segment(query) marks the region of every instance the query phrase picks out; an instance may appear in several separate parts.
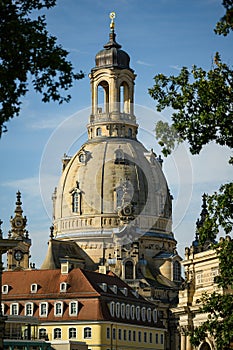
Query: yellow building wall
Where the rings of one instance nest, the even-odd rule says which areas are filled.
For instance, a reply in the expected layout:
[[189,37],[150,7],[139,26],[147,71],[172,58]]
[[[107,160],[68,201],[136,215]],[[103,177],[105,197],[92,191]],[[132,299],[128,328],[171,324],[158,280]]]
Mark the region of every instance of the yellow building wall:
[[[69,340],[69,332],[69,328],[76,328],[77,334],[76,339],[72,338],[70,340],[76,340],[82,342],[86,342],[89,350],[134,350],[138,349],[142,350],[145,349],[149,350],[156,349],[162,350],[165,349],[165,331],[163,330],[150,327],[142,327],[128,324],[112,323],[103,322],[98,324],[89,322],[91,323],[75,324],[70,323],[68,324],[64,324],[60,323],[47,325],[42,325],[38,328],[45,328],[47,332],[50,341],[55,341],[54,336],[54,328],[61,328],[61,339],[57,339],[57,341],[64,340]],[[91,327],[91,338],[85,338],[84,336],[84,327]]]

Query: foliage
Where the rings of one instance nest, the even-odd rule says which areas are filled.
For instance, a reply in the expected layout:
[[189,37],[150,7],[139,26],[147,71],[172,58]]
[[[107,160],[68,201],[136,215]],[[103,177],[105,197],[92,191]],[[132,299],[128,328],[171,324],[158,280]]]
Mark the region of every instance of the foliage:
[[159,122],[156,126],[156,137],[163,146],[163,153],[166,155],[170,153],[174,147],[176,141],[187,140],[190,146],[190,151],[194,154],[199,153],[203,146],[211,141],[215,141],[218,145],[233,147],[233,127],[232,123],[233,115],[233,70],[229,68],[226,64],[222,63],[218,52],[215,57],[215,63],[213,68],[207,72],[204,69],[193,66],[191,74],[186,67],[183,67],[179,75],[166,77],[165,75],[159,74],[154,77],[155,85],[149,90],[149,94],[157,101],[157,110],[160,111],[167,107],[172,107],[174,111],[172,115],[172,129],[176,129],[177,133],[172,133],[173,138],[172,142],[165,143],[168,126],[164,127],[164,122]]
[[[217,191],[212,195],[207,196],[208,210],[207,215],[204,222],[198,229],[198,234],[200,243],[203,244],[207,241],[213,241],[221,229],[225,234],[231,234],[233,227],[233,183],[231,182],[221,186],[218,192]],[[224,257],[221,253],[220,258],[220,264],[221,262],[221,257],[225,262],[229,257],[224,258]],[[233,255],[230,258],[232,259]],[[221,251],[224,252],[224,250]]]
[[231,0],[223,0],[223,2],[222,3],[226,11],[225,15],[221,18],[219,22],[217,22],[215,30],[215,33],[226,36],[227,35],[233,30],[233,1]]
[[83,78],[83,73],[75,74],[71,63],[67,59],[68,52],[56,43],[57,38],[48,34],[44,15],[36,17],[36,13],[41,10],[50,8],[56,6],[56,0],[1,0],[0,7],[0,35],[1,39],[0,60],[0,81],[1,85],[0,94],[0,136],[6,129],[5,123],[11,118],[19,115],[22,97],[28,92],[28,81],[32,78],[32,84],[36,92],[42,93],[42,102],[57,101],[60,103],[69,101],[71,97],[70,95],[63,96],[61,92],[69,89],[72,85],[74,80]]
[[[220,55],[216,52],[211,69],[207,71],[194,65],[190,72],[186,67],[182,68],[178,76],[167,76],[158,73],[154,78],[154,86],[149,89],[149,93],[157,102],[156,110],[161,111],[167,107],[171,107],[174,111],[171,116],[172,124],[158,122],[155,129],[157,138],[165,156],[171,153],[177,143],[184,141],[188,142],[192,154],[199,154],[204,145],[210,142],[214,142],[219,145],[233,148],[233,69],[221,61]],[[233,295],[226,292],[222,295],[216,291],[210,295],[204,294],[200,301],[201,305],[200,312],[209,314],[207,320],[198,327],[190,332],[192,346],[198,346],[208,334],[212,335],[216,342],[217,350],[227,350],[233,342]],[[203,224],[198,227],[199,242],[203,247],[205,243],[213,242],[221,229],[227,234],[232,233],[233,223],[233,182],[221,186],[219,190],[207,198],[208,208]],[[219,289],[233,288],[233,241],[227,235],[226,239],[214,245],[219,258],[219,275],[215,279]],[[233,29],[233,0],[222,0],[226,13],[217,24],[215,30],[216,34],[228,35]],[[233,165],[233,157],[230,161]]]

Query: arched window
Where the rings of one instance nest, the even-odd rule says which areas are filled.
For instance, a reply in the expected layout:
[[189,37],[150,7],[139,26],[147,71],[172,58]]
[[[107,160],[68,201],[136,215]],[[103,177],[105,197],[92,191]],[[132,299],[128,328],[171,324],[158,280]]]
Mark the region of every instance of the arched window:
[[19,313],[19,304],[17,303],[12,303],[10,306],[10,314],[13,315],[18,315]]
[[134,279],[134,267],[133,262],[129,260],[129,262],[128,260],[125,264],[125,279]]
[[63,303],[58,301],[59,302],[55,302],[54,307],[54,315],[57,316],[62,316],[63,312]]
[[29,302],[25,304],[25,316],[33,316],[33,303]]
[[103,81],[98,85],[97,90],[97,100],[98,102],[97,111],[99,114],[104,113],[108,113],[109,111],[109,86],[107,81]]
[[129,128],[128,131],[128,137],[131,138],[132,138],[132,128]]
[[39,328],[39,339],[47,339],[48,337],[47,332],[45,328],[41,328],[40,330]]
[[146,308],[144,307],[142,307],[141,312],[142,321],[145,322],[146,318]]
[[79,211],[79,195],[80,195],[79,193],[75,191],[75,192],[72,193],[72,210],[74,213],[78,213]]
[[113,318],[115,314],[115,302],[111,302],[110,305],[110,313]]
[[200,350],[211,350],[211,349],[210,345],[206,342],[205,342],[201,345]]
[[179,262],[178,261],[174,261],[173,264],[173,280],[176,281],[180,281],[181,277],[181,266]]
[[61,339],[61,328],[55,328],[53,332],[53,338],[56,339]]
[[71,301],[69,304],[69,315],[72,316],[76,316],[78,313],[78,302],[76,301]]
[[139,320],[140,320],[140,308],[138,305],[136,308],[136,319]]
[[125,303],[121,304],[121,318],[125,318],[125,304],[123,304]]
[[118,317],[119,319],[120,315],[120,304],[118,301],[116,304],[116,317]]
[[129,107],[130,103],[129,98],[129,88],[127,83],[125,82],[123,82],[120,87],[120,112],[123,113],[129,113]]
[[84,329],[83,338],[86,339],[90,339],[92,336],[92,331],[91,327],[85,327]]
[[128,303],[126,306],[126,318],[129,319],[130,317],[130,306]]
[[69,339],[72,339],[73,337],[73,339],[77,337],[77,332],[76,328],[72,327],[73,328],[69,328]]
[[102,136],[102,130],[99,126],[96,130],[96,136]]

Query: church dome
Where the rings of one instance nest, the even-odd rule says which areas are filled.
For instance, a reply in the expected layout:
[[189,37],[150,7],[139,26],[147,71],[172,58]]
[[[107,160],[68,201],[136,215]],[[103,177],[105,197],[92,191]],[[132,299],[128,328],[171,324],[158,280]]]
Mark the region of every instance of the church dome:
[[[152,263],[153,254],[149,247],[159,250],[172,250],[176,243],[172,231],[172,210],[171,197],[163,171],[161,158],[157,158],[153,150],[149,151],[137,140],[138,126],[134,112],[134,88],[136,75],[129,65],[130,60],[128,54],[121,50],[121,46],[115,41],[113,16],[112,18],[110,40],[96,56],[96,65],[89,75],[91,87],[92,108],[87,127],[88,139],[76,153],[73,157],[65,156],[63,160],[63,172],[58,186],[53,196],[54,218],[54,234],[56,239],[65,240],[73,240],[79,244],[83,250],[97,262],[100,257],[106,254],[120,258],[118,246],[124,246],[144,237],[143,242],[139,247],[138,255],[143,250],[148,261]],[[99,104],[103,95],[103,104]],[[106,243],[111,249],[106,250]]]

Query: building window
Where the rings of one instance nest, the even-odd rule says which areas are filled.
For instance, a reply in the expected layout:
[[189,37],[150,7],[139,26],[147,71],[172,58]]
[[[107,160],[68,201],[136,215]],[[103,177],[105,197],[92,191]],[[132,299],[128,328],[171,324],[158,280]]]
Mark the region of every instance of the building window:
[[125,303],[121,304],[121,318],[125,318],[125,304],[123,304]]
[[144,342],[147,343],[147,334],[148,333],[144,332]]
[[69,304],[69,315],[72,316],[76,316],[78,313],[78,302],[76,301],[71,301]]
[[39,309],[39,313],[40,317],[47,317],[48,313],[48,303],[46,302],[42,302],[41,304],[40,302]]
[[62,282],[61,284],[60,282],[60,292],[66,292],[67,290],[67,283],[66,282]]
[[116,330],[114,327],[112,330],[112,339],[115,340],[116,338]]
[[106,338],[109,339],[110,339],[110,329],[111,328],[107,327],[106,332]]
[[155,336],[155,343],[158,344],[158,333],[156,333]]
[[73,337],[73,339],[77,337],[77,332],[76,328],[72,327],[73,328],[69,328],[69,339],[72,339]]
[[149,342],[152,343],[152,333],[150,331],[149,336]]
[[140,320],[140,308],[138,305],[136,308],[136,319],[139,320]]
[[131,319],[134,320],[135,318],[135,306],[133,305],[131,305]]
[[115,304],[116,303],[112,302],[110,304],[110,313],[112,317],[114,317],[115,311]]
[[5,313],[5,306],[2,302],[1,307],[1,311],[4,316]]
[[138,342],[141,342],[141,331],[139,331],[138,334]]
[[90,339],[92,336],[92,331],[91,327],[85,327],[84,329],[83,338],[86,339]]
[[130,306],[128,303],[126,306],[126,318],[129,319],[130,317]]
[[3,294],[7,294],[9,290],[9,285],[3,285],[2,288],[2,292]]
[[132,129],[130,127],[128,130],[128,137],[131,138],[132,138]]
[[124,336],[123,337],[125,342],[127,339],[127,331],[125,330],[123,332]]
[[164,342],[164,335],[162,333],[160,336],[160,343],[163,344]]
[[102,131],[101,128],[97,128],[96,131],[96,136],[101,136],[102,135]]
[[173,266],[173,280],[176,281],[180,281],[181,279],[181,266],[179,262],[178,261],[174,261]]
[[133,331],[133,341],[136,341],[136,331]]
[[79,205],[80,195],[79,193],[75,191],[75,192],[72,193],[72,210],[74,213],[78,213],[79,211]]
[[116,304],[116,317],[118,317],[119,319],[120,315],[120,304],[118,301]]
[[10,305],[10,314],[13,315],[18,315],[19,313],[19,304],[18,303],[14,303]]
[[128,332],[128,341],[131,341],[131,337],[132,333],[130,329]]
[[41,328],[40,330],[39,328],[39,339],[47,339],[48,338],[46,329],[45,328]]
[[118,339],[121,340],[122,338],[122,330],[120,329],[118,329]]
[[146,308],[144,307],[142,307],[141,312],[142,321],[144,322],[146,319]]
[[158,322],[157,321],[157,310],[155,309],[154,308],[152,316],[153,318],[154,323]]
[[134,279],[134,266],[132,261],[127,261],[125,264],[125,279]]
[[54,315],[57,316],[62,316],[63,310],[63,303],[61,302],[55,302],[54,307]]
[[150,323],[151,321],[151,308],[148,308],[147,311],[147,319]]
[[33,303],[26,303],[25,306],[25,316],[33,316]]
[[31,290],[30,288],[31,292],[32,293],[36,293],[38,290],[38,285],[36,283],[32,283],[34,284],[31,284]]
[[53,332],[53,338],[56,339],[61,339],[61,328],[55,328]]

